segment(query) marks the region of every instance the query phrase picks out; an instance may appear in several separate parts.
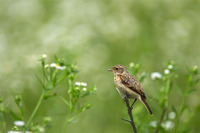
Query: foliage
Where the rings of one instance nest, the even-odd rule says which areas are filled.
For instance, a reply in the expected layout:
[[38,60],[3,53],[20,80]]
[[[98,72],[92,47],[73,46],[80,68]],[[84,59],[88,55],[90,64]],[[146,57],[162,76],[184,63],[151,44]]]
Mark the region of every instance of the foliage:
[[[53,123],[51,117],[48,116],[46,117],[41,118],[41,122],[38,122],[34,121],[34,119],[40,107],[42,102],[50,98],[55,98],[53,99],[59,98],[67,107],[66,116],[66,120],[63,126],[62,132],[64,133],[65,131],[66,126],[78,117],[79,117],[81,113],[93,106],[89,103],[81,103],[80,100],[81,99],[88,96],[96,93],[96,89],[95,86],[89,87],[91,88],[86,88],[87,84],[83,82],[75,82],[75,84],[74,85],[74,80],[78,72],[76,65],[67,63],[65,61],[62,57],[62,59],[55,57],[56,63],[47,64],[46,61],[46,55],[41,55],[38,60],[41,61],[42,67],[42,76],[41,80],[38,75],[37,78],[38,80],[41,84],[42,88],[42,92],[40,97],[32,113],[27,121],[25,122],[24,118],[24,114],[25,108],[23,104],[23,99],[21,95],[16,95],[15,100],[15,102],[18,108],[20,113],[19,115],[14,113],[15,112],[10,111],[10,115],[12,116],[14,120],[14,124],[15,124],[12,129],[14,131],[22,131],[38,133],[47,132],[47,129],[51,128]],[[57,95],[55,91],[56,87],[64,80],[67,84],[65,87],[67,92],[65,96]],[[1,113],[6,112],[2,103],[4,99],[1,99]],[[6,122],[2,120],[1,125],[6,124]]]
[[[151,73],[151,78],[155,83],[158,90],[158,97],[154,97],[155,103],[157,103],[159,106],[161,113],[160,117],[161,118],[156,121],[149,120],[147,123],[143,122],[144,123],[139,123],[138,127],[142,127],[140,132],[147,132],[152,130],[152,132],[155,131],[155,133],[161,132],[165,133],[170,132],[187,132],[191,130],[188,128],[177,128],[182,124],[184,124],[184,121],[180,121],[182,118],[184,110],[190,110],[190,109],[186,103],[188,96],[195,92],[197,86],[195,86],[199,83],[200,79],[199,71],[199,67],[195,65],[195,66],[188,68],[188,72],[185,79],[187,84],[184,89],[180,87],[183,85],[180,85],[176,82],[179,77],[178,72],[179,68],[173,61],[165,63],[165,67],[162,73],[156,72]],[[135,75],[140,82],[141,82],[146,78],[146,74],[147,73],[143,72],[140,77],[138,73],[141,65],[139,64],[130,63],[129,68],[130,72]],[[178,90],[179,94],[182,98],[180,103],[180,107],[175,107],[172,102],[172,104],[169,103],[169,101],[170,95],[173,89]],[[191,116],[188,116],[187,120],[191,119]],[[137,116],[138,115],[134,116],[137,120]],[[133,111],[134,113],[134,108]],[[156,115],[158,114],[153,114]]]
[[[146,77],[141,82],[147,96],[147,100],[154,113],[153,117],[149,116],[141,103],[136,102],[133,113],[138,130],[143,133],[151,133],[155,131],[155,127],[151,126],[150,123],[159,125],[160,117],[162,116],[163,108],[168,104],[167,112],[165,113],[167,117],[172,112],[179,112],[183,97],[186,97],[185,103],[186,107],[181,114],[179,123],[173,119],[174,127],[178,124],[177,133],[181,127],[184,132],[190,127],[189,133],[197,133],[200,129],[199,123],[200,107],[199,89],[187,89],[191,92],[186,96],[183,96],[187,86],[187,74],[193,65],[200,66],[199,58],[200,40],[200,16],[200,1],[196,0],[177,0],[173,1],[165,0],[113,0],[109,1],[105,0],[61,0],[57,1],[47,0],[2,0],[0,3],[0,58],[1,62],[0,69],[0,97],[3,101],[0,104],[0,132],[4,133],[12,129],[14,118],[27,122],[43,90],[41,86],[43,82],[41,69],[36,61],[38,56],[43,53],[49,55],[45,63],[57,62],[53,58],[54,55],[65,58],[65,63],[76,64],[80,72],[72,82],[73,86],[75,81],[83,81],[91,85],[95,84],[98,89],[98,94],[94,96],[84,97],[77,101],[81,107],[90,101],[94,106],[89,110],[81,115],[81,119],[74,118],[70,123],[75,123],[67,127],[66,131],[73,131],[73,133],[114,133],[131,132],[131,128],[127,128],[127,124],[119,120],[121,117],[128,116],[121,98],[115,89],[112,75],[107,72],[108,69],[117,64],[122,64],[128,68],[129,62],[134,62],[134,66],[139,63],[139,67],[138,71],[132,74],[139,80],[143,72]],[[68,114],[68,106],[63,102],[62,97],[69,103],[68,90],[69,84],[65,79],[53,88],[53,84],[48,82],[49,91],[45,94],[46,99],[41,101],[42,103],[32,121],[35,129],[40,125],[42,125],[44,117],[51,118],[48,133],[54,133],[63,129],[64,120],[63,116]],[[173,73],[176,74],[170,78],[172,86],[168,96],[158,101],[161,96],[165,96],[166,92],[160,92],[164,86],[167,87],[167,80],[160,79],[154,80],[150,79],[152,72],[158,72],[163,76],[168,64],[162,65],[162,63],[170,60],[175,61]],[[25,109],[20,111],[15,102],[16,95],[21,97],[21,107]],[[59,69],[57,74],[65,72]],[[72,117],[76,116],[76,112],[72,112]],[[33,77],[34,73],[37,73],[37,78]],[[167,125],[166,118],[162,122]],[[199,82],[194,87],[199,88]],[[184,67],[188,65],[188,72]],[[159,132],[162,131],[162,123]],[[78,109],[78,104],[74,109]]]

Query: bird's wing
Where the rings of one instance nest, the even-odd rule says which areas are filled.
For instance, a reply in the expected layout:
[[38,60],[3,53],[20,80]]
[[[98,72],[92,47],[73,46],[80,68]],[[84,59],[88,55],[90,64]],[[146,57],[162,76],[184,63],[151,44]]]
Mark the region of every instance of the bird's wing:
[[135,92],[146,98],[144,91],[142,88],[141,83],[140,85],[139,81],[137,81],[134,77],[130,75],[125,75],[127,76],[121,76],[122,84],[130,89]]

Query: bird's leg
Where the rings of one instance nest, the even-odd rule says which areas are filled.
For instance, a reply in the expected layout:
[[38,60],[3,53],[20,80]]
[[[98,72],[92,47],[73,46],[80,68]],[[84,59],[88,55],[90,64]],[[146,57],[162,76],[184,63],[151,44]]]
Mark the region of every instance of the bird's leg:
[[125,95],[123,96],[122,97],[124,102],[126,102],[127,96]]
[[133,103],[132,103],[131,107],[132,109],[134,104],[137,100],[137,99],[136,97]]

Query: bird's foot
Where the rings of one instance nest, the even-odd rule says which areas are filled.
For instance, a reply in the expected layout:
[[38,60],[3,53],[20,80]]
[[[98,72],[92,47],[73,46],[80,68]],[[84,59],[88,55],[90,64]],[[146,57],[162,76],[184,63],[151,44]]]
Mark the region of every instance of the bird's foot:
[[137,97],[132,104],[131,107],[132,110],[133,108],[134,103],[137,101]]

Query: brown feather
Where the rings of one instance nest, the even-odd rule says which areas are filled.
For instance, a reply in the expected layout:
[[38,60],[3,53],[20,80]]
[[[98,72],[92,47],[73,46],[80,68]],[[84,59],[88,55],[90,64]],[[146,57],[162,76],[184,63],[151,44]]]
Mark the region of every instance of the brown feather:
[[120,75],[121,81],[122,84],[135,92],[139,94],[143,97],[146,98],[144,91],[142,88],[141,84],[132,76],[130,75]]
[[153,114],[148,104],[147,103],[145,98],[142,98],[141,100],[145,106],[147,110],[148,110],[151,115]]

